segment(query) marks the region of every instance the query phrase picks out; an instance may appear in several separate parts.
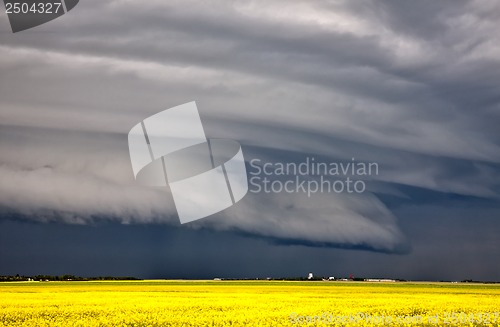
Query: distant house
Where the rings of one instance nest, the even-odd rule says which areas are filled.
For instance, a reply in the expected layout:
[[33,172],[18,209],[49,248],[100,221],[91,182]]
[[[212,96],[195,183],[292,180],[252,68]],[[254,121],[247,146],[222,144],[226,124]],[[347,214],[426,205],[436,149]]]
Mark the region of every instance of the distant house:
[[308,280],[310,280],[314,278],[313,273],[311,272],[309,272],[308,276]]

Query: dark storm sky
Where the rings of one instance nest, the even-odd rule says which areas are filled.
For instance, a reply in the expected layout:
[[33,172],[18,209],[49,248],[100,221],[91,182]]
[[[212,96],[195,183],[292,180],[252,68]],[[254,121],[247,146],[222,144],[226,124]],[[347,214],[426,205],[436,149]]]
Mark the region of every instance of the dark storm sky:
[[[466,279],[500,280],[500,87],[500,4],[494,1],[248,1],[236,2],[161,1],[86,1],[65,15],[40,27],[13,34],[4,12],[0,14],[0,274],[132,275],[147,278],[184,278],[305,276],[310,270],[319,275],[461,280]],[[157,190],[135,184],[127,146],[127,133],[137,122],[159,111],[196,100],[208,138],[231,138],[241,143],[246,161],[300,162],[311,155],[328,163],[355,160],[378,163],[381,173],[366,179],[368,191],[360,195],[338,194],[249,194],[233,208],[191,224],[180,225],[168,190]]]

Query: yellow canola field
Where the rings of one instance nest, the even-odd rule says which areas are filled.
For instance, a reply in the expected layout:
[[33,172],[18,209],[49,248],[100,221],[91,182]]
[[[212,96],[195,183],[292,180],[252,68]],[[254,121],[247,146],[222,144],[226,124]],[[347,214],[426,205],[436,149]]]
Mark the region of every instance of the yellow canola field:
[[28,282],[0,283],[0,326],[197,326],[428,326],[500,326],[500,285],[432,283],[379,283],[355,282],[223,281],[105,281],[101,282]]

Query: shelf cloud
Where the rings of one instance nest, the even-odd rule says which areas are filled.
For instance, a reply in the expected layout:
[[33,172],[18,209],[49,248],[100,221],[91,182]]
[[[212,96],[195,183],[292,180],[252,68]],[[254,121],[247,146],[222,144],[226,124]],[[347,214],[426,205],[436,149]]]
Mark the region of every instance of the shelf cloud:
[[169,189],[153,189],[135,184],[127,148],[127,133],[136,122],[159,111],[195,100],[199,106],[207,137],[234,139],[241,143],[246,161],[256,157],[272,161],[296,161],[308,155],[331,160],[359,160],[379,163],[380,173],[367,179],[368,191],[358,197],[345,194],[318,194],[309,198],[299,194],[250,194],[233,208],[185,228],[243,233],[287,244],[363,249],[388,253],[409,253],[411,246],[398,224],[398,217],[383,197],[389,195],[392,203],[413,198],[408,189],[499,202],[500,190],[500,104],[500,40],[498,35],[500,4],[490,1],[424,1],[412,2],[382,1],[248,1],[242,2],[164,1],[84,1],[69,14],[42,26],[14,34],[0,13],[0,181],[0,215],[5,219],[15,217],[34,221],[85,224],[108,220],[128,224],[179,224]]

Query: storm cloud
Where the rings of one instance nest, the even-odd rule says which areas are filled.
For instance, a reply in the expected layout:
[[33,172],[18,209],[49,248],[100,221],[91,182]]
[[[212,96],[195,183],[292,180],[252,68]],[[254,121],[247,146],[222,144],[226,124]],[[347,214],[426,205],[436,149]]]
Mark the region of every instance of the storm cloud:
[[[63,17],[34,29],[12,34],[5,13],[0,14],[0,211],[5,220],[17,217],[33,221],[84,224],[107,221],[129,224],[180,224],[168,189],[151,189],[134,183],[127,146],[127,134],[131,127],[146,117],[169,107],[196,100],[208,137],[239,140],[247,161],[256,158],[269,161],[293,162],[312,156],[328,161],[356,160],[379,163],[380,174],[366,177],[368,191],[362,195],[318,194],[309,198],[299,194],[249,194],[233,208],[184,227],[190,229],[241,233],[289,244],[365,249],[385,253],[408,253],[410,240],[419,240],[400,228],[397,219],[419,219],[411,208],[422,201],[436,210],[425,210],[426,220],[438,219],[448,205],[421,194],[461,196],[465,201],[479,199],[498,204],[500,193],[500,73],[499,4],[494,1],[235,1],[147,1],[85,1]],[[474,220],[479,211],[469,215],[453,213],[459,222]],[[498,209],[488,209],[488,217],[498,215]]]

